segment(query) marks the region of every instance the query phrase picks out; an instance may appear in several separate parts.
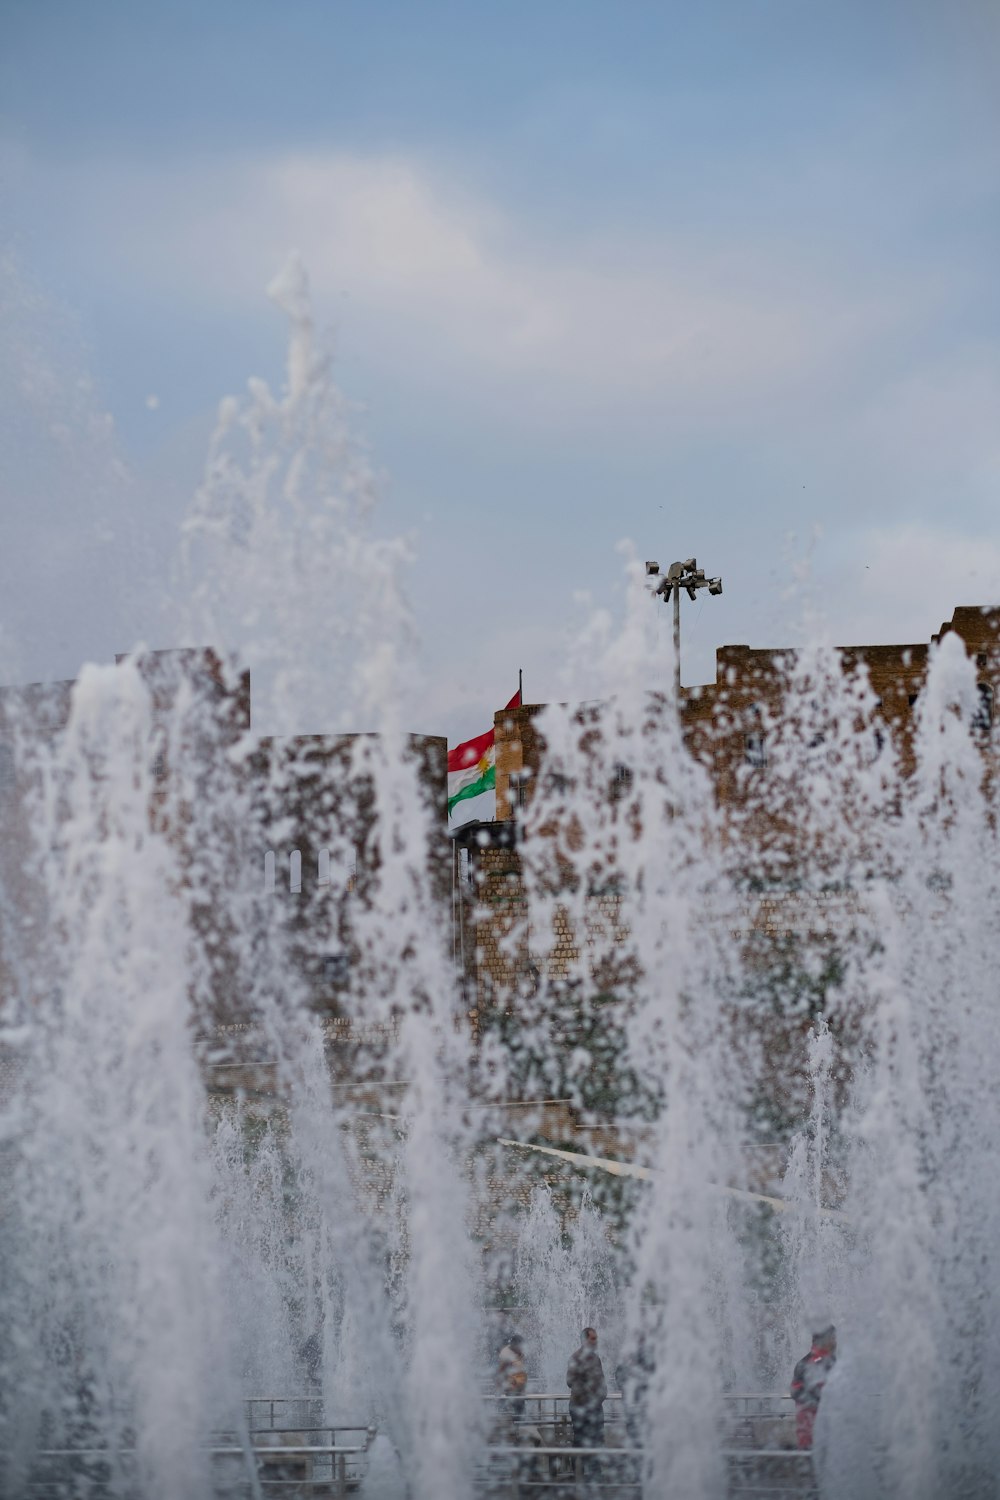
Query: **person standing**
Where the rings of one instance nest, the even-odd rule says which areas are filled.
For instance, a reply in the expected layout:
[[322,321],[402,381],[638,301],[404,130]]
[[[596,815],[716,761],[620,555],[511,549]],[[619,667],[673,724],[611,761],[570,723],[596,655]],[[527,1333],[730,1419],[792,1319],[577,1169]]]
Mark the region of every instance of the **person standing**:
[[813,1432],[823,1387],[836,1361],[836,1328],[831,1324],[812,1335],[810,1351],[795,1365],[790,1391],[796,1408],[796,1429],[797,1445],[800,1450],[810,1450],[813,1445]]
[[527,1381],[527,1373],[524,1358],[522,1336],[513,1333],[499,1353],[496,1386],[498,1394],[506,1399],[505,1403],[509,1417],[514,1421],[523,1418],[525,1407],[523,1396]]
[[574,1447],[587,1448],[604,1446],[604,1415],[603,1406],[607,1390],[602,1363],[597,1351],[598,1335],[592,1326],[583,1329],[581,1346],[571,1355],[566,1372],[566,1382],[570,1392],[569,1413],[573,1428]]

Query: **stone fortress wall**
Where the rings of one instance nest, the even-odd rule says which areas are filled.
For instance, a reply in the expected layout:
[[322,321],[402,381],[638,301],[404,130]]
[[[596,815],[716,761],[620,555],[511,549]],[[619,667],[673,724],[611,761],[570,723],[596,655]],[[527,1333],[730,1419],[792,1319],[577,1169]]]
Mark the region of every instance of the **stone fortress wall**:
[[[495,714],[497,828],[515,828],[499,848],[488,830],[470,843],[469,874],[465,882],[467,1007],[475,1028],[495,1007],[516,1004],[517,990],[538,981],[541,949],[549,953],[543,978],[557,980],[594,949],[603,950],[609,933],[625,938],[620,899],[605,888],[586,898],[582,931],[575,930],[566,906],[554,906],[552,931],[538,941],[530,926],[521,859],[522,822],[546,773],[546,749],[539,721],[545,705],[529,704]],[[682,731],[689,749],[707,764],[723,815],[756,819],[762,845],[774,832],[777,820],[767,801],[768,751],[766,725],[780,720],[793,654],[789,650],[730,645],[718,649],[715,683],[686,690],[682,704]],[[980,698],[977,726],[988,775],[996,759],[995,701],[1000,678],[1000,607],[964,606],[927,643],[837,648],[844,674],[865,670],[876,702],[874,734],[892,736],[904,775],[912,769],[915,719],[932,645],[949,632],[956,633],[975,662]],[[782,942],[831,942],[852,927],[862,912],[861,897],[855,890],[799,888],[788,880],[750,883],[740,899],[731,930],[735,940]],[[619,796],[621,788],[611,785],[607,796]]]

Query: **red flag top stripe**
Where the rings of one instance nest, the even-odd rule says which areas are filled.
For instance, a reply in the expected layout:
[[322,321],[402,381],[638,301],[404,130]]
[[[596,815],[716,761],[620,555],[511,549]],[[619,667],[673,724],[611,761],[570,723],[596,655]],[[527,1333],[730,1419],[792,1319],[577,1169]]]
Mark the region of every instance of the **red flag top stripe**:
[[[494,743],[494,729],[448,750],[447,767],[449,773],[465,769],[478,763]],[[520,691],[517,691],[504,709],[516,708],[520,706]]]

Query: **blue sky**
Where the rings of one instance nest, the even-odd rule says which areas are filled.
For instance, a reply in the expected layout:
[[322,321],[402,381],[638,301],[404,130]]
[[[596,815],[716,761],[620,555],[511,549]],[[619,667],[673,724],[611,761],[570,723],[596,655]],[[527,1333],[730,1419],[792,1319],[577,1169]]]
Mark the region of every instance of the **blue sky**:
[[474,733],[523,666],[529,698],[589,693],[585,672],[566,684],[567,638],[591,601],[614,609],[621,590],[621,538],[662,561],[693,554],[725,579],[725,595],[693,607],[685,624],[685,678],[707,680],[720,642],[782,643],[799,638],[804,608],[819,609],[836,641],[925,639],[959,603],[1000,602],[1000,542],[995,525],[1000,459],[1000,10],[988,2],[811,4],[755,0],[729,4],[489,3],[68,4],[7,0],[0,16],[0,198],[7,270],[1,376],[6,454],[1,581],[8,675],[64,675],[139,638],[169,646],[179,601],[166,597],[178,526],[199,476],[218,398],[257,375],[281,382],[284,328],[262,291],[292,247],[308,266],[318,315],[336,339],[338,375],[380,477],[379,527],[414,536],[418,560],[407,582],[422,643],[424,729]]

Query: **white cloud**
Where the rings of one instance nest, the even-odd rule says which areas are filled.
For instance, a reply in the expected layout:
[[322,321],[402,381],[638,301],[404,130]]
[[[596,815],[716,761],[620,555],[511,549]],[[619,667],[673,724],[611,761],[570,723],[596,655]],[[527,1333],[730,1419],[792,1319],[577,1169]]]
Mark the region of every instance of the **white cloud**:
[[535,403],[545,417],[611,402],[619,413],[635,404],[667,426],[724,408],[731,424],[778,390],[794,400],[804,378],[836,365],[900,316],[900,297],[863,292],[799,265],[793,244],[774,240],[733,253],[701,243],[682,231],[548,243],[419,163],[401,158],[330,153],[212,160],[155,169],[123,163],[92,164],[67,175],[38,162],[24,177],[71,219],[76,255],[89,254],[97,270],[198,305],[251,298],[259,305],[261,289],[291,246],[298,249],[311,273],[321,310],[349,297],[349,319],[357,337],[398,364],[470,373],[485,395],[498,381],[517,386],[525,408]]
[[[515,619],[481,624],[482,581],[436,533],[418,583],[430,650],[447,658],[434,672],[433,707],[445,720],[481,688],[486,708],[523,662],[532,695],[557,693],[568,585],[560,568],[569,524],[575,576],[599,593],[609,582],[608,540],[619,524],[665,549],[677,534],[727,576],[726,599],[684,626],[687,680],[711,678],[714,643],[725,639],[772,645],[796,639],[796,614],[773,587],[760,593],[786,531],[824,520],[829,541],[819,550],[831,634],[839,641],[924,640],[958,604],[1000,598],[1000,568],[986,504],[998,475],[1000,368],[992,348],[972,342],[949,316],[954,264],[896,266],[873,252],[867,268],[819,262],[776,225],[730,245],[700,241],[688,228],[595,230],[590,238],[546,237],[413,158],[325,153],[159,164],[89,163],[67,170],[21,155],[16,195],[54,246],[72,247],[73,270],[103,306],[121,291],[131,316],[145,317],[154,364],[140,376],[176,411],[176,389],[154,363],[165,323],[184,326],[185,358],[214,360],[200,324],[210,318],[214,337],[241,320],[273,318],[262,291],[293,244],[311,270],[320,318],[342,323],[378,400],[389,390],[432,430],[417,489],[434,511],[429,525],[461,513],[477,532],[477,556],[519,562],[502,580],[518,598]],[[502,513],[507,454],[539,467]],[[597,454],[600,481],[586,494],[580,475]],[[655,510],[642,483],[666,481]],[[677,435],[710,439],[686,455]],[[499,478],[484,487],[483,475],[497,458]],[[615,485],[618,469],[632,476],[633,489]]]

